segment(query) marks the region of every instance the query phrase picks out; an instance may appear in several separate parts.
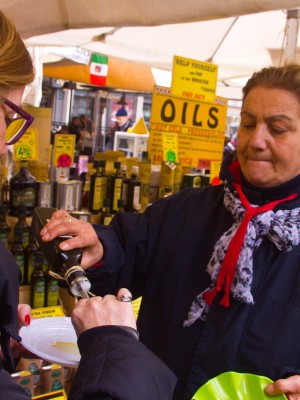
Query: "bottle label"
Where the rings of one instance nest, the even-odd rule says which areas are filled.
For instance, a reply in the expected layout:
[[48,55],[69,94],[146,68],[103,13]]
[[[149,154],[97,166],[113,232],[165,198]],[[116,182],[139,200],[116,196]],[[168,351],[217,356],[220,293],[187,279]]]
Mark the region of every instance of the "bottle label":
[[39,308],[44,307],[45,291],[45,279],[43,278],[39,278],[41,279],[38,279],[34,286],[33,301],[33,308]]
[[58,281],[55,279],[51,279],[49,283],[48,282],[47,299],[47,307],[56,306],[58,301]]
[[106,197],[107,187],[107,177],[96,177],[95,182],[94,191],[93,206],[93,210],[98,210],[102,209],[103,205],[103,202]]
[[27,283],[30,284],[31,282],[31,278],[35,265],[35,258],[33,254],[31,254],[28,259],[28,264],[27,279]]
[[112,207],[113,211],[117,211],[118,209],[118,201],[121,197],[122,191],[122,178],[116,178],[114,184],[114,190],[113,205]]
[[22,283],[23,285],[25,276],[24,278],[25,266],[24,268],[25,262],[25,258],[24,254],[16,254],[15,256],[15,260],[19,267],[21,271],[22,276],[21,281],[21,285]]
[[122,187],[122,198],[124,202],[124,206],[127,206],[128,202],[128,192],[129,184],[123,182]]
[[27,207],[35,207],[36,201],[36,192],[35,188],[29,187],[19,191],[17,190],[12,190],[12,204],[15,208],[21,205],[25,205]]
[[133,208],[137,210],[141,209],[140,208],[140,186],[136,186],[134,187],[133,196]]
[[26,248],[28,246],[29,242],[29,231],[26,229],[24,229],[22,233],[22,244],[23,248]]

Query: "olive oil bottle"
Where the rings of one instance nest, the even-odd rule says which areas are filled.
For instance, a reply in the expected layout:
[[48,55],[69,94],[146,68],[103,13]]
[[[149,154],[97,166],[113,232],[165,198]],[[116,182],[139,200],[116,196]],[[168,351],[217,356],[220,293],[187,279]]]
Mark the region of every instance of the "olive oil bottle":
[[93,214],[98,214],[102,208],[104,199],[107,197],[107,175],[105,174],[106,160],[94,160],[94,167],[97,171],[91,175],[90,184],[89,208],[89,211]]
[[39,249],[38,245],[34,236],[32,233],[30,233],[29,244],[25,250],[26,257],[27,271],[27,276],[26,283],[29,284],[31,283],[31,277],[34,270],[35,264],[35,254]]
[[17,224],[16,222],[15,228],[17,227],[21,227],[23,232],[22,235],[22,245],[25,249],[28,246],[29,242],[30,231],[30,227],[26,220],[26,208],[24,205],[20,205],[17,209],[17,213],[18,217]]
[[48,308],[49,307],[57,306],[58,302],[58,288],[59,290],[58,284],[58,280],[50,275],[48,269],[48,272],[46,276],[46,291],[45,304]]
[[35,265],[34,270],[31,277],[31,304],[30,304],[33,309],[38,308],[44,307],[45,303],[45,299],[46,279],[45,274],[42,269],[43,265],[43,260],[44,256],[42,251],[37,251],[35,254]]
[[109,225],[113,217],[113,214],[111,213],[110,200],[109,198],[105,199],[100,217],[100,224],[105,225]]
[[25,282],[26,273],[25,268],[25,250],[23,246],[22,245],[22,240],[23,228],[19,226],[16,226],[14,232],[15,236],[14,237],[14,242],[12,246],[11,251],[20,269],[21,273],[21,279],[20,283],[22,286]]
[[114,165],[114,173],[110,175],[109,180],[108,186],[109,188],[109,195],[111,207],[112,212],[113,211],[118,211],[118,201],[122,196],[122,187],[123,177],[121,171],[121,163],[119,162],[115,162]]
[[127,211],[131,212],[136,211],[140,211],[140,195],[141,183],[139,177],[139,167],[137,166],[132,166],[131,175],[131,177],[129,183],[128,194],[128,198]]
[[28,161],[21,160],[20,165],[20,169],[10,180],[10,215],[15,216],[18,214],[18,207],[23,204],[26,208],[26,215],[32,215],[36,205],[37,183],[35,177],[32,176],[28,169]]

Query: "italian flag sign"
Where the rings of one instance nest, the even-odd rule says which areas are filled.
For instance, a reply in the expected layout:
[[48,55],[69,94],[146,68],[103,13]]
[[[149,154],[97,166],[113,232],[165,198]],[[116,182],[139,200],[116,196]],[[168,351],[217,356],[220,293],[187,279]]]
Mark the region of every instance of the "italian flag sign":
[[91,55],[90,72],[90,83],[93,84],[101,86],[105,86],[107,74],[108,74],[108,58],[99,54],[94,53]]

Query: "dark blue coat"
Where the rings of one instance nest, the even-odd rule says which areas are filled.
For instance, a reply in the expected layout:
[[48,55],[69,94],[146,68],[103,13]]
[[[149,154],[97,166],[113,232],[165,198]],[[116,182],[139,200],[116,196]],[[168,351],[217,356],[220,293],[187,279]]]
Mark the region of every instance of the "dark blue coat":
[[[90,329],[79,336],[78,343],[81,355],[81,359],[77,373],[72,384],[69,400],[154,400],[166,400],[171,399],[176,380],[175,376],[165,364],[142,344],[129,332],[115,326],[107,326]],[[18,325],[17,312],[20,271],[10,251],[0,241],[0,314],[1,348],[6,357],[5,366],[0,359],[0,399],[7,400],[26,400],[30,398],[23,388],[15,383],[10,374],[13,370],[13,361],[10,356],[9,343],[10,335],[18,340]]]
[[[231,304],[229,308],[214,304],[205,323],[198,320],[190,328],[183,328],[183,322],[186,318],[192,302],[196,295],[209,286],[210,278],[206,270],[215,243],[232,224],[232,217],[223,204],[224,189],[222,185],[200,189],[189,189],[157,201],[142,214],[127,213],[116,216],[109,227],[95,226],[96,230],[105,250],[104,264],[98,269],[89,269],[89,277],[93,281],[92,291],[97,294],[116,293],[119,288],[126,287],[131,290],[135,298],[143,296],[138,323],[141,341],[160,357],[179,377],[174,400],[189,400],[199,387],[209,379],[225,371],[237,371],[265,375],[273,380],[300,373],[300,247],[295,247],[290,253],[281,253],[268,239],[264,239],[254,254],[254,274],[252,288],[255,304],[251,305],[238,302],[231,298]],[[251,204],[262,204],[300,191],[300,176],[292,181],[273,189],[260,191],[243,181],[244,190]],[[295,201],[279,205],[276,209],[300,207],[300,201],[298,197]],[[235,178],[228,174],[229,181]]]

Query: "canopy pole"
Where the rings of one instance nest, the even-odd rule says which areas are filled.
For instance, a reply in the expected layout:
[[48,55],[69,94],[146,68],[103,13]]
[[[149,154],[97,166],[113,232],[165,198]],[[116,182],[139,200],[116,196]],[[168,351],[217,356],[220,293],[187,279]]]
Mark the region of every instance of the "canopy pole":
[[299,25],[299,23],[300,9],[295,9],[291,10],[287,10],[286,36],[286,43],[284,51],[284,63],[289,63],[294,62],[296,58],[297,44]]

